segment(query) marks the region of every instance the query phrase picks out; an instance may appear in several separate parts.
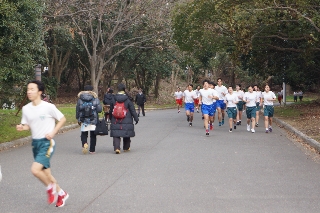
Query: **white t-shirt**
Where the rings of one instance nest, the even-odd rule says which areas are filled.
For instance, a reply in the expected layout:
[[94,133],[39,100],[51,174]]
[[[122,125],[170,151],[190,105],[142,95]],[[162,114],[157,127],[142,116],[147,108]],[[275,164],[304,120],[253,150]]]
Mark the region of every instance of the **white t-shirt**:
[[39,104],[40,105],[34,106],[30,103],[26,105],[22,108],[22,115],[21,124],[26,124],[30,127],[33,140],[34,139],[40,139],[45,138],[45,135],[53,131],[55,127],[55,120],[61,121],[59,120],[65,116],[56,108],[56,106],[50,103],[43,101]]
[[177,90],[174,94],[176,100],[177,99],[182,99],[183,95],[183,92],[181,91],[178,92]]
[[184,96],[185,103],[194,103],[194,99],[197,99],[197,96],[195,91],[191,91],[191,93],[189,90],[185,90],[184,93],[183,97]]
[[262,97],[264,101],[264,105],[273,105],[273,101],[269,101],[272,99],[275,99],[276,98],[275,94],[271,91],[267,92],[263,92],[262,94]]
[[202,99],[202,104],[207,105],[212,105],[214,101],[211,97],[210,99],[209,96],[215,96],[217,95],[214,91],[213,89],[209,88],[206,90],[204,89],[200,89],[200,95]]
[[224,86],[222,85],[220,88],[217,84],[217,86],[215,86],[215,90],[218,92],[219,96],[218,95],[220,101],[221,100],[225,100],[225,96],[221,93],[223,93],[227,94],[228,93],[228,89]]
[[262,96],[262,92],[260,91],[254,91],[252,92],[256,93],[257,98],[256,102],[260,103]]
[[236,104],[239,100],[237,94],[233,92],[232,94],[228,93],[228,95],[227,93],[225,97],[227,102],[227,107],[236,107]]
[[238,91],[234,91],[235,94],[237,94],[239,101],[243,101],[244,94],[245,93],[241,90]]
[[252,93],[248,92],[247,91],[244,95],[244,101],[250,101],[246,103],[246,106],[249,107],[255,107],[256,105],[257,95],[256,95],[257,93],[253,91]]

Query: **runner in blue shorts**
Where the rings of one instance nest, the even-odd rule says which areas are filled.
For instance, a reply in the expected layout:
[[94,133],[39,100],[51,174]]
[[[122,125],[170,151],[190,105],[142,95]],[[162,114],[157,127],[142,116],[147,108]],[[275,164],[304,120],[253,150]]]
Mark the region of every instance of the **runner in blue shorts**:
[[213,99],[217,100],[218,99],[217,94],[215,91],[215,90],[209,88],[209,82],[208,80],[204,80],[203,83],[203,89],[200,89],[200,93],[199,100],[201,104],[201,109],[203,114],[204,120],[204,126],[206,130],[206,134],[208,137],[210,131],[208,122],[213,120],[213,118],[214,112],[212,107],[213,101]]
[[[209,115],[209,125],[210,130],[213,130],[213,124],[215,120],[216,108],[217,103],[216,101],[218,100],[214,99],[213,100],[212,107],[213,115],[211,118]],[[214,82],[209,82],[209,88],[213,90],[214,96],[218,97],[219,95],[217,91],[215,90],[214,89],[216,85]]]
[[224,86],[222,84],[222,80],[223,79],[219,78],[217,80],[218,85],[216,87],[215,85],[215,90],[218,92],[219,96],[219,100],[217,100],[217,107],[219,123],[219,126],[224,125],[224,121],[225,113],[226,106],[224,102],[225,100],[225,96],[228,92],[228,89]]
[[[21,124],[16,126],[17,131],[31,130],[32,138],[32,148],[34,157],[34,161],[31,167],[31,171],[35,177],[36,177],[47,187],[48,203],[51,204],[54,202],[56,193],[58,194],[57,198],[56,207],[63,207],[69,196],[69,194],[60,188],[55,178],[52,176],[50,166],[50,161],[55,149],[55,142],[53,139],[65,122],[67,120],[62,113],[52,104],[41,100],[41,96],[44,92],[45,86],[41,81],[35,80],[29,83],[27,87],[27,94],[28,98],[31,102],[22,108],[22,115]],[[57,119],[58,123],[55,123]]]
[[187,88],[189,89],[185,90],[183,96],[184,96],[185,108],[187,119],[189,126],[192,126],[193,117],[194,113],[194,100],[198,98],[196,93],[197,92],[193,91],[193,85],[191,84],[189,84]]

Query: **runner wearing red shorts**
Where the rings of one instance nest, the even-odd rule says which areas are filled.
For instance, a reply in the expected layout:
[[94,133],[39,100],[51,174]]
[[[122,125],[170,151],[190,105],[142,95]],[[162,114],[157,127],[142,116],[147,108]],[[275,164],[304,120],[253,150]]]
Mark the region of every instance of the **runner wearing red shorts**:
[[180,113],[180,107],[182,107],[182,103],[183,93],[180,89],[180,87],[178,87],[176,92],[174,94],[176,102],[178,109],[178,113]]
[[195,93],[196,91],[197,99],[194,100],[195,108],[196,106],[197,113],[199,113],[199,107],[200,109],[199,102],[200,91],[201,87],[199,86],[198,85],[195,91],[194,89]]

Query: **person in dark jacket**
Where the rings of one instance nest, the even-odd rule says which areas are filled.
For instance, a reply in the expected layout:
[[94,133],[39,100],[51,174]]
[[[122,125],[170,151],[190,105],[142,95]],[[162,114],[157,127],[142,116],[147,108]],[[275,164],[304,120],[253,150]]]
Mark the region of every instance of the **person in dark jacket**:
[[[91,90],[94,88],[90,85],[86,85],[83,92],[82,90],[78,95],[78,99],[79,97],[76,107],[76,118],[78,122],[81,127],[81,133],[82,151],[85,155],[88,151],[88,142],[87,144],[88,133],[90,130],[90,147],[89,151],[91,154],[95,153],[96,141],[95,129],[95,125],[97,124],[99,118],[98,115],[102,110],[101,104],[97,94]],[[89,118],[84,117],[84,107],[83,103],[85,102],[91,102],[92,104],[93,115]]]
[[140,108],[141,108],[143,116],[145,116],[144,105],[146,101],[146,97],[145,96],[142,92],[142,89],[140,88],[137,95],[136,94],[135,102],[138,106],[138,118],[140,115]]
[[113,112],[114,107],[116,104],[116,102],[123,103],[127,111],[125,118],[124,118],[120,120],[115,118],[112,114],[113,113],[110,114],[111,118],[111,122],[110,131],[111,131],[110,136],[113,137],[113,142],[114,150],[116,154],[120,154],[120,148],[121,136],[123,139],[123,150],[126,151],[130,151],[130,145],[131,141],[130,138],[135,136],[135,134],[133,120],[134,118],[136,124],[138,123],[139,119],[135,110],[134,104],[130,101],[128,96],[125,93],[125,85],[121,83],[121,84],[118,85],[118,92],[114,97],[114,101],[110,106],[110,111]]
[[113,101],[114,101],[114,96],[113,91],[110,87],[107,92],[104,96],[103,102],[104,106],[103,106],[105,115],[105,119],[108,123],[109,122],[110,116],[110,106]]

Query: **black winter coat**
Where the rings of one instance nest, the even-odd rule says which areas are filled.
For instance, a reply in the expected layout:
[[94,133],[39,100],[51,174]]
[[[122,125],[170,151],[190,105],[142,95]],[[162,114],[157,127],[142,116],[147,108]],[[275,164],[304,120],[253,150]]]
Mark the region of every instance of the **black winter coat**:
[[146,103],[146,98],[144,94],[143,93],[139,94],[139,92],[136,96],[135,101],[137,105],[144,105],[145,101]]
[[104,96],[103,103],[105,105],[112,105],[110,104],[114,102],[114,94],[108,93],[107,92]]
[[96,93],[91,91],[83,91],[78,94],[78,99],[76,107],[76,118],[80,123],[80,118],[82,113],[83,113],[82,105],[84,101],[92,101],[93,105],[95,108],[95,110],[94,119],[90,121],[90,124],[95,125],[96,125],[99,118],[98,113],[100,113],[102,111],[102,107]]
[[113,137],[133,137],[135,136],[133,119],[138,123],[139,119],[135,110],[134,104],[131,102],[126,94],[121,94],[119,93],[114,96],[114,100],[112,104],[110,106],[110,113],[111,111],[112,113],[116,101],[121,102],[119,103],[124,102],[124,104],[128,111],[125,118],[121,120],[116,120],[113,116],[111,112],[111,122],[110,131],[111,131],[110,136]]

